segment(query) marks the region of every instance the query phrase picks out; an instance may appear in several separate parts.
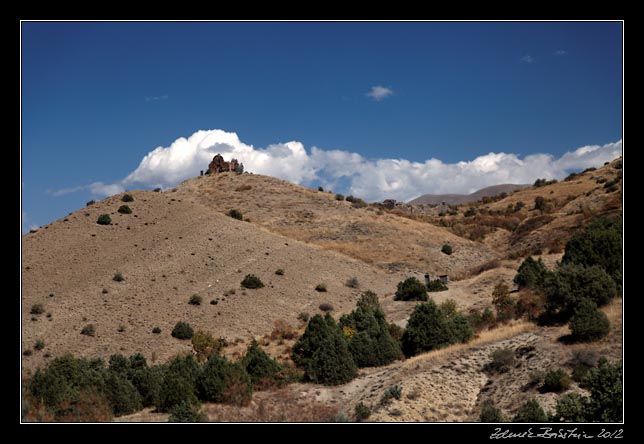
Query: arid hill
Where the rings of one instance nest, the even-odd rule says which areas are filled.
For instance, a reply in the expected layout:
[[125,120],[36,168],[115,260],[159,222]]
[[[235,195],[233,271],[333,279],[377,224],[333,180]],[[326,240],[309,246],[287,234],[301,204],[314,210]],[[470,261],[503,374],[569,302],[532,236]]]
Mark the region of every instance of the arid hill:
[[425,194],[409,201],[408,204],[419,205],[434,205],[444,203],[449,205],[469,203],[477,201],[481,199],[485,196],[492,196],[503,193],[508,193],[528,187],[530,185],[506,184],[501,184],[483,188],[475,192],[466,195],[462,194],[441,194],[437,195],[433,194]]
[[[384,212],[371,206],[359,207],[345,200],[338,201],[333,194],[304,188],[276,178],[250,174],[239,175],[226,173],[194,178],[184,182],[176,188],[175,197],[198,203],[223,213],[236,209],[253,224],[275,233],[346,255],[388,270],[406,270],[436,274],[456,275],[478,264],[494,259],[498,254],[485,245],[467,240],[455,235],[446,229]],[[441,254],[441,246],[447,243],[453,247],[453,255]]]

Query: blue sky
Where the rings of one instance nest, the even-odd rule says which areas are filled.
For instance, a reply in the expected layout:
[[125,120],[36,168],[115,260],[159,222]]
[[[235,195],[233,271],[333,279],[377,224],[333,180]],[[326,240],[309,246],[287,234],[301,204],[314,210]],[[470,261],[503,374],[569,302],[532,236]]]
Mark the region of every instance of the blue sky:
[[[250,171],[278,176],[308,186],[322,185],[375,200],[390,197],[406,200],[426,192],[465,192],[500,181],[529,181],[543,175],[560,176],[569,170],[600,162],[622,150],[622,24],[613,22],[413,23],[23,23],[22,28],[22,148],[23,228],[46,224],[82,207],[87,200],[125,189],[166,187],[195,174],[214,150],[239,157]],[[291,161],[294,171],[282,171],[279,166],[285,159]],[[144,166],[142,158],[161,146]],[[190,138],[186,143],[174,143],[181,137]]]

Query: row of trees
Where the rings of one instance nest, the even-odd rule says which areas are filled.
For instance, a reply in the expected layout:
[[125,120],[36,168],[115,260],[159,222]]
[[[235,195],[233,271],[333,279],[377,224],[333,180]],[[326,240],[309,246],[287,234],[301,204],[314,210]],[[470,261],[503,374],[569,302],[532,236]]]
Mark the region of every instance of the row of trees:
[[622,226],[621,219],[600,218],[592,223],[583,231],[573,236],[566,245],[565,252],[561,262],[554,271],[548,270],[540,259],[535,261],[532,257],[527,258],[520,266],[514,280],[520,289],[528,289],[539,295],[543,300],[543,310],[539,317],[542,323],[563,322],[570,322],[571,331],[578,340],[591,341],[605,336],[609,330],[609,322],[605,315],[597,309],[622,292]]
[[199,418],[197,411],[200,401],[217,402],[245,405],[250,401],[254,389],[260,389],[267,385],[285,383],[289,377],[286,369],[271,358],[253,341],[240,361],[232,362],[215,350],[202,365],[192,354],[176,357],[166,364],[149,366],[143,354],[134,354],[128,358],[119,354],[111,356],[108,365],[101,359],[76,358],[68,354],[53,360],[47,367],[37,370],[27,386],[28,396],[34,410],[44,408],[55,420],[86,421],[107,421],[112,416],[126,415],[150,406],[156,407],[158,411],[174,413],[178,420]]
[[454,343],[467,342],[475,335],[466,317],[456,311],[456,303],[448,300],[439,306],[432,300],[416,306],[404,331],[393,324],[388,324],[375,294],[368,290],[360,298],[354,311],[341,317],[338,323],[328,314],[324,316],[318,315],[311,318],[304,333],[293,347],[292,360],[304,370],[306,379],[313,382],[335,385],[348,382],[356,376],[358,368],[386,365],[403,356],[410,357],[422,352],[438,349]]

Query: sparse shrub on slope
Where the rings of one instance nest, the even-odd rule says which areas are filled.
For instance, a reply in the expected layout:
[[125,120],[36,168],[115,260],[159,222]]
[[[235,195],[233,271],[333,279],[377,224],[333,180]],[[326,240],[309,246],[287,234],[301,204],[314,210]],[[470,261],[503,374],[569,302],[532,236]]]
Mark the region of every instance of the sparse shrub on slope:
[[243,215],[240,211],[235,209],[232,209],[226,214],[230,217],[234,219],[241,220],[239,221],[243,220]]
[[452,253],[452,246],[448,244],[444,244],[441,249],[441,252],[447,255],[451,255]]
[[427,288],[416,277],[410,277],[405,280],[398,283],[397,288],[395,295],[394,300],[398,300],[407,301],[412,300],[427,301],[428,298],[427,293]]
[[95,200],[91,200],[87,202],[86,205],[86,206],[90,206],[94,204],[95,202]]
[[341,384],[349,381],[357,375],[357,368],[348,348],[342,332],[332,317],[328,314],[323,317],[317,314],[311,318],[304,333],[293,347],[292,357],[294,362],[304,370],[307,378],[313,382],[334,385]]
[[544,379],[543,391],[548,392],[554,392],[558,393],[569,389],[571,381],[570,377],[563,369],[557,369],[546,372]]
[[603,268],[612,277],[618,291],[621,292],[622,282],[622,218],[610,218],[602,217],[589,224],[584,231],[576,234],[567,242],[561,264],[579,264],[587,267],[597,265]]
[[123,195],[121,199],[124,202],[130,202],[134,201],[134,197],[131,194],[127,193]]
[[184,321],[180,321],[175,324],[175,326],[172,331],[171,336],[181,340],[191,339],[194,335],[194,331],[190,325],[190,324]]
[[530,399],[523,404],[519,409],[517,413],[514,417],[512,421],[514,422],[527,423],[534,423],[547,422],[548,419],[543,409],[537,401],[533,399]]
[[366,405],[362,402],[361,402],[355,406],[354,411],[355,420],[358,422],[361,422],[367,419],[368,419],[371,414],[371,409]]
[[576,308],[573,317],[571,318],[569,326],[573,336],[576,340],[584,342],[594,341],[600,339],[608,334],[610,330],[610,322],[604,313],[598,310],[595,303],[588,299],[583,299]]
[[496,309],[497,314],[496,319],[501,322],[511,319],[516,315],[516,301],[510,297],[509,287],[505,283],[504,281],[499,281],[493,291],[492,298],[492,303]]
[[95,332],[96,330],[94,324],[86,324],[81,330],[81,334],[83,335],[92,337],[95,336]]
[[254,387],[260,387],[263,385],[270,385],[271,381],[275,381],[279,378],[282,367],[262,350],[257,341],[253,339],[247,350],[245,355],[241,362],[243,366],[250,376]]
[[257,289],[262,288],[265,286],[264,285],[260,278],[256,276],[253,274],[247,274],[241,282],[241,286],[248,289]]
[[573,392],[571,393],[566,393],[558,399],[555,408],[555,413],[551,419],[556,422],[588,422],[586,418],[587,413],[587,398],[582,396],[579,393]]
[[38,303],[31,306],[30,314],[38,315],[44,313],[45,311],[44,305],[40,303]]
[[500,409],[494,406],[491,400],[487,399],[482,403],[480,415],[480,421],[487,423],[495,423],[504,422],[504,420]]
[[97,224],[104,225],[110,225],[111,223],[111,219],[109,215],[110,214],[102,214],[98,217],[97,222]]
[[188,303],[191,305],[201,305],[203,298],[200,296],[196,294],[195,294],[191,296]]
[[410,317],[402,338],[402,350],[406,357],[410,357],[422,352],[444,347],[448,345],[452,342],[452,338],[449,326],[445,318],[432,299],[427,302],[416,306]]
[[429,292],[437,292],[444,291],[448,290],[448,288],[441,280],[437,279],[435,280],[431,280],[427,286],[426,287],[426,291]]
[[515,355],[513,350],[508,347],[496,350],[491,354],[492,361],[485,366],[486,370],[498,373],[502,373],[507,372],[514,363]]
[[131,214],[132,212],[131,208],[130,207],[126,205],[123,205],[119,207],[117,211],[122,214]]

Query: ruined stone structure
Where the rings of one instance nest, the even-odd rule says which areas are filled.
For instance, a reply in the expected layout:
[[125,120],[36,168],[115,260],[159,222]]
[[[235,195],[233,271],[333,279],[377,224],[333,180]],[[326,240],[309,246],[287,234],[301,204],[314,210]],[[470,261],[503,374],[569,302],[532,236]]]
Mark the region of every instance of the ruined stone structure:
[[230,162],[225,161],[221,154],[217,154],[210,163],[208,169],[207,174],[215,174],[223,172],[235,172],[239,174],[243,173],[243,164],[239,163],[238,160],[233,158]]

